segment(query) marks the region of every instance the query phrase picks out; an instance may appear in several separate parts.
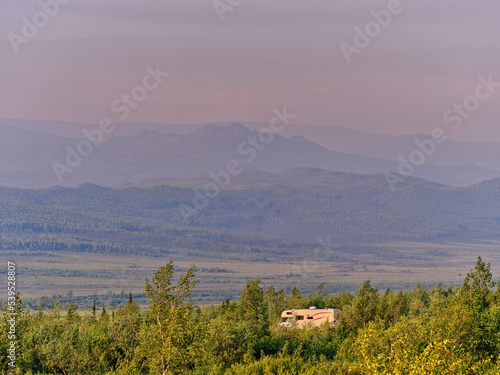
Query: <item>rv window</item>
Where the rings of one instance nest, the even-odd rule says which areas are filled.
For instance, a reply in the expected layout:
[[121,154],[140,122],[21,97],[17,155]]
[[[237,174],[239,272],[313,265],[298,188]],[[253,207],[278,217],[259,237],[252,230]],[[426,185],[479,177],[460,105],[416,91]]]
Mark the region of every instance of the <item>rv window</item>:
[[299,320],[304,320],[304,316],[299,315],[297,318]]
[[312,316],[308,316],[307,319],[309,320],[313,320],[313,317]]
[[286,312],[287,315],[292,315],[292,312]]

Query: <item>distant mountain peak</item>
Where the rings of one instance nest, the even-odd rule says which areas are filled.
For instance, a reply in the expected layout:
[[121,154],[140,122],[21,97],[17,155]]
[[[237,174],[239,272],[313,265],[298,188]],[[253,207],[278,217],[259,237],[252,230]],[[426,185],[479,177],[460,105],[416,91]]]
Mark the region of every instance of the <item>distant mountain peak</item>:
[[314,142],[312,142],[302,135],[296,135],[290,138],[290,140],[294,142],[300,142],[305,143],[314,144]]
[[147,130],[145,129],[138,133],[136,137],[142,137],[149,136],[153,135],[154,136],[163,135],[165,134],[158,132],[160,131],[152,130]]
[[239,122],[235,122],[231,124],[226,126],[220,126],[213,124],[208,124],[203,128],[199,130],[194,132],[194,133],[199,132],[214,132],[222,134],[227,134],[233,132],[239,132],[243,131],[246,132],[250,132],[251,130],[247,128],[240,123]]
[[312,167],[294,167],[280,173],[279,174],[279,175],[284,176],[298,176],[321,175],[328,176],[337,175],[342,175],[346,173],[332,171],[323,169],[322,168]]
[[248,136],[252,131],[238,123],[234,123],[228,126],[219,126],[212,124],[208,124],[203,128],[195,131],[183,137],[184,140],[193,145],[214,145],[219,144],[222,142],[228,144],[238,144],[243,138]]
[[235,122],[230,125],[227,126],[228,129],[241,130],[249,130],[249,129],[245,127],[245,126],[238,122]]
[[218,131],[222,128],[220,126],[213,124],[209,123],[211,124],[208,124],[203,128],[195,131],[194,133],[198,132],[207,131]]

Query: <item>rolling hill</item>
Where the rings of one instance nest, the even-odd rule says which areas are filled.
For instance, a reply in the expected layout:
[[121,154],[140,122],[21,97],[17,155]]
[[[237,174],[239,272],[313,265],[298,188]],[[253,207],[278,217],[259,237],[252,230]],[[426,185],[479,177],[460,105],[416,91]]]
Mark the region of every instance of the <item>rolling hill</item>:
[[[454,188],[413,178],[409,179],[395,192],[388,190],[384,175],[362,175],[333,172],[312,168],[296,168],[279,174],[256,177],[238,177],[216,197],[209,200],[205,207],[185,221],[180,209],[181,205],[193,207],[194,188],[201,190],[209,180],[178,180],[169,185],[115,189],[83,184],[80,188],[55,188],[39,190],[0,188],[0,215],[2,239],[14,236],[44,236],[47,240],[51,235],[77,239],[81,230],[89,239],[101,237],[97,233],[113,233],[111,244],[121,237],[115,233],[122,233],[127,240],[146,245],[150,234],[172,233],[173,228],[182,230],[177,236],[186,236],[186,230],[201,231],[200,238],[210,233],[224,233],[239,236],[255,236],[257,242],[272,238],[312,244],[318,236],[325,237],[329,235],[337,242],[351,244],[382,242],[399,240],[418,241],[449,241],[500,240],[500,204],[497,198],[500,193],[500,179],[465,188]],[[108,243],[107,234],[102,234],[102,243]],[[155,240],[155,246],[161,248],[163,242]]]

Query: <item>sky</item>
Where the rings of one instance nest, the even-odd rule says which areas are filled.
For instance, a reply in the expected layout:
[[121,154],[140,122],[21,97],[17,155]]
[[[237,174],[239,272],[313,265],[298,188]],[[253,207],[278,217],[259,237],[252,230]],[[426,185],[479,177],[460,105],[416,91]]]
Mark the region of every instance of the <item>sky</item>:
[[[367,47],[357,48],[355,43],[356,27],[362,30],[375,19],[372,12],[382,12],[398,1],[296,0],[85,0],[72,0],[58,6],[45,26],[39,22],[38,32],[14,48],[13,34],[23,37],[23,20],[32,20],[42,9],[37,1],[18,0],[3,2],[0,12],[0,118],[75,121],[95,124],[105,117],[118,116],[111,109],[111,104],[142,84],[148,66],[170,73],[136,108],[131,108],[123,122],[196,123],[219,121],[251,121],[268,122],[273,115],[272,108],[285,106],[297,116],[296,123],[340,127],[376,133],[405,134],[428,134],[438,127],[446,128],[451,139],[500,142],[500,86],[468,114],[459,130],[452,130],[442,117],[452,106],[475,94],[481,76],[500,82],[500,3],[496,0],[418,0],[402,0],[386,26],[380,26]],[[341,47],[346,43],[358,49],[348,62]],[[220,17],[213,4],[225,4],[227,11]]]

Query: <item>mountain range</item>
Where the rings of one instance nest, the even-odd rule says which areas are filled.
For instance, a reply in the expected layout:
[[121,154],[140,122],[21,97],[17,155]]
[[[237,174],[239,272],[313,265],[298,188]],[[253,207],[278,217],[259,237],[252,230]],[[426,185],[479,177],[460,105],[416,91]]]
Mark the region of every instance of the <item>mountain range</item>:
[[[82,136],[81,130],[96,128],[89,125],[18,120],[0,120],[0,185],[27,188],[49,187],[54,185],[75,186],[86,182],[106,186],[120,186],[154,180],[159,181],[207,177],[210,172],[225,171],[228,162],[238,161],[242,175],[262,175],[279,173],[295,167],[313,167],[331,171],[370,174],[396,172],[399,166],[398,155],[406,155],[416,148],[414,141],[419,136],[388,136],[357,132],[341,128],[290,125],[282,133],[276,134],[268,145],[259,141],[259,133],[256,129],[266,129],[266,124],[252,123],[242,124],[236,123],[177,125],[145,124],[131,124],[117,125],[117,130],[81,160],[80,164],[63,174],[61,183],[53,169],[54,161],[65,166],[69,150],[76,150]],[[469,144],[448,141],[440,145],[426,164],[416,167],[412,176],[451,186],[467,186],[500,177],[500,173],[496,168],[500,147],[494,144]]]

